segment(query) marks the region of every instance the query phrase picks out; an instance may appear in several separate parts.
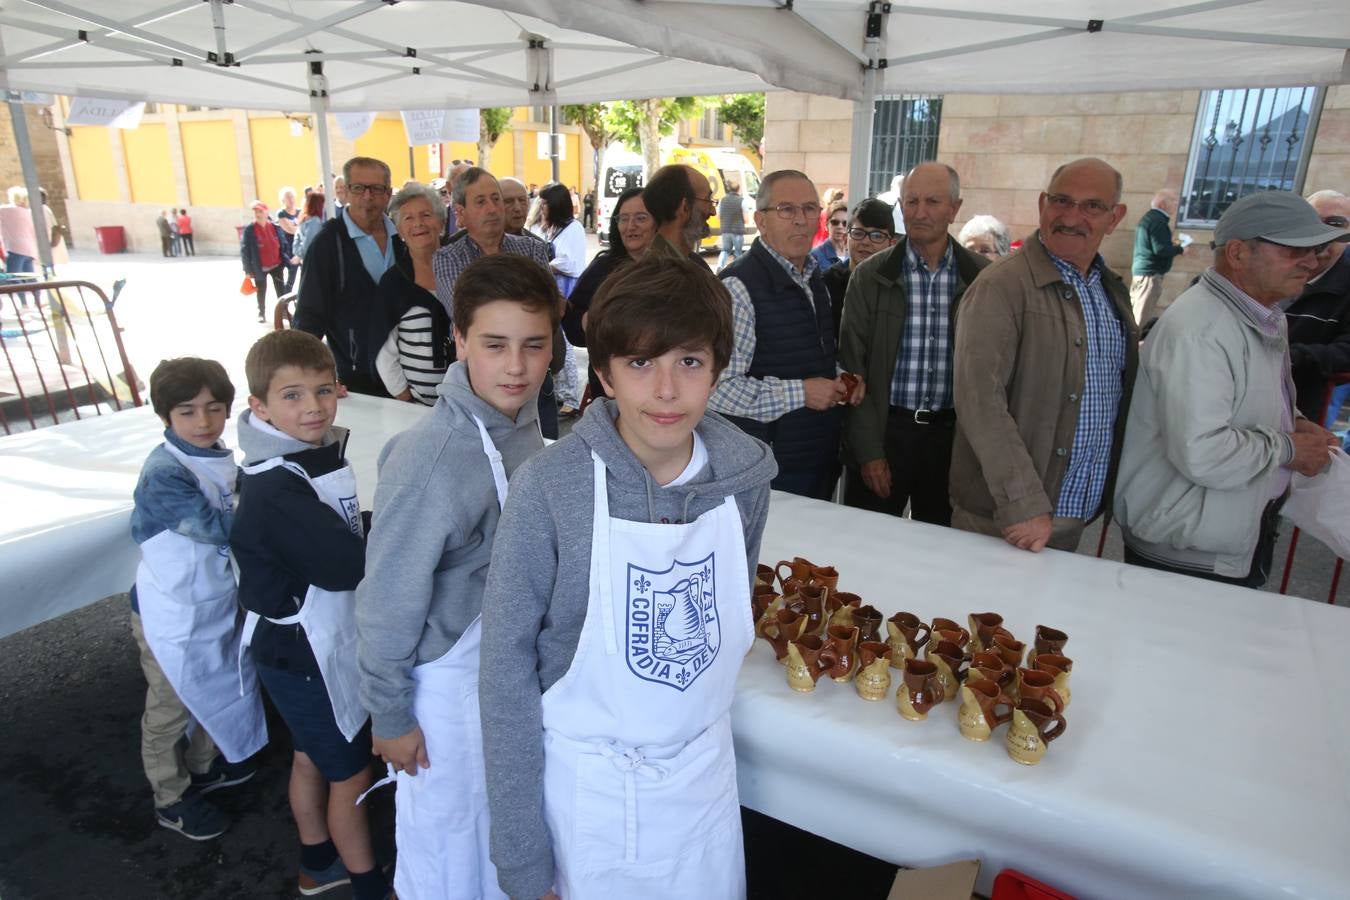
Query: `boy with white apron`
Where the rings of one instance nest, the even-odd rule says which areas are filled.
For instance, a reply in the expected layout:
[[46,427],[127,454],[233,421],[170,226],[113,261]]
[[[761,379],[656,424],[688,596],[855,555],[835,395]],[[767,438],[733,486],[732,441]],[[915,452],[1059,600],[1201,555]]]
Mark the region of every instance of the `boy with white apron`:
[[753,639],[749,594],[776,466],[767,447],[705,409],[732,347],[730,297],[710,272],[690,261],[648,257],[611,277],[587,320],[587,348],[610,398],[594,402],[571,433],[520,468],[499,526],[484,602],[479,690],[492,834],[492,855],[503,890],[514,897],[613,898],[737,898],[745,895],[744,866],[729,713],[739,667]]
[[349,882],[356,900],[383,900],[389,892],[387,878],[375,863],[364,809],[355,802],[370,783],[370,736],[358,695],[354,590],[364,573],[364,528],[353,470],[344,457],[347,430],[331,427],[336,412],[337,384],[333,358],[324,343],[303,331],[272,331],[253,345],[245,361],[250,408],[238,422],[239,445],[245,454],[239,506],[229,542],[239,567],[239,600],[247,611],[239,671],[251,661],[291,735],[294,752],[288,793],[301,844],[299,890],[310,896]]
[[[165,441],[149,454],[135,490],[131,526],[142,556],[132,593],[132,625],[148,687],[145,713],[142,719],[142,759],[153,790],[158,823],[197,841],[215,837],[225,830],[227,818],[200,795],[249,780],[256,770],[247,760],[268,742],[256,673],[252,666],[236,669],[240,634],[239,607],[227,549],[238,473],[233,453],[220,441],[235,391],[220,363],[193,357],[163,361],[150,376],[151,404],[166,425]],[[187,733],[187,750],[179,743]]]
[[481,599],[500,511],[506,500],[508,475],[543,446],[535,397],[547,371],[561,307],[555,285],[543,268],[523,257],[502,255],[475,261],[456,282],[454,320],[458,361],[447,371],[431,413],[414,427],[392,439],[382,453],[366,575],[357,592],[361,697],[371,715],[375,752],[384,757],[397,784],[395,892],[403,900],[468,900],[503,897],[488,852],[488,822],[477,697]]

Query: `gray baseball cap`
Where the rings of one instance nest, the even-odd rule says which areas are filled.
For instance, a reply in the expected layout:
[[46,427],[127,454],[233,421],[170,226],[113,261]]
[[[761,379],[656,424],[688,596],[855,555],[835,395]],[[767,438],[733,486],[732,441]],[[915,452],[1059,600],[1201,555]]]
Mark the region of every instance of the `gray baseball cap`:
[[1244,197],[1232,204],[1220,217],[1214,233],[1214,245],[1219,246],[1231,240],[1248,240],[1258,238],[1286,246],[1300,248],[1312,247],[1336,241],[1350,241],[1350,231],[1326,225],[1308,202],[1296,194],[1285,191],[1260,191]]

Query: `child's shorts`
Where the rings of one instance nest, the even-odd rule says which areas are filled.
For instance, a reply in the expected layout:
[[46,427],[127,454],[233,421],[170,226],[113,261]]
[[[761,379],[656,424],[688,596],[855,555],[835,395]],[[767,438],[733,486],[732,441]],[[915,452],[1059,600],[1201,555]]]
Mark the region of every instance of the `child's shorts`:
[[321,676],[300,674],[259,664],[257,668],[259,677],[290,731],[295,750],[305,753],[329,783],[345,781],[370,766],[372,749],[370,727],[368,722],[350,743],[337,726],[325,684]]

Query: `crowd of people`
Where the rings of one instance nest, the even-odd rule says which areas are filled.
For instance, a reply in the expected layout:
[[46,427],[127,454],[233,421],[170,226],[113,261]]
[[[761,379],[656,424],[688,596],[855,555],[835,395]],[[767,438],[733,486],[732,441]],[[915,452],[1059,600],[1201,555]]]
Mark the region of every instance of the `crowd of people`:
[[[1335,445],[1313,388],[1346,363],[1349,283],[1345,196],[1264,191],[1233,202],[1216,226],[1212,267],[1164,309],[1156,280],[1180,250],[1169,234],[1176,195],[1161,191],[1136,235],[1135,287],[1106,265],[1098,250],[1125,217],[1122,176],[1101,159],[1065,160],[1039,194],[1039,227],[1015,248],[1001,222],[977,215],[953,238],[962,203],[960,173],[941,162],[923,163],[895,180],[894,201],[823,198],[805,172],[768,172],[753,199],[756,239],[725,232],[716,275],[698,252],[712,215],[739,222],[739,189],[718,197],[697,169],[670,164],[617,199],[606,249],[587,264],[574,192],[555,184],[538,191],[539,233],[529,231],[530,193],[520,182],[462,163],[442,183],[393,185],[385,162],[357,156],[344,165],[335,217],[282,192],[289,230],[259,202],[243,240],[245,270],[282,292],[286,266],[303,259],[292,329],[269,332],[247,352],[248,407],[238,420],[242,475],[220,439],[235,393],[216,361],[167,360],[151,376],[151,399],[166,428],[138,483],[132,534],[142,547],[132,622],[149,686],[141,746],[159,823],[195,839],[216,838],[228,825],[206,793],[245,782],[265,740],[262,691],[278,709],[294,745],[289,797],[299,839],[302,894],[349,882],[358,900],[390,896],[359,799],[372,786],[372,753],[395,783],[398,897],[740,897],[747,889],[729,718],[738,669],[753,639],[749,595],[772,488],[824,500],[841,493],[847,505],[994,536],[1022,550],[1075,549],[1088,522],[1113,514],[1125,537],[1127,562],[1250,587],[1267,578],[1278,512],[1294,475],[1320,472]],[[364,513],[335,411],[345,390],[431,405],[427,416],[384,446],[370,514]],[[591,402],[569,434],[551,445],[569,342],[588,348]],[[236,587],[222,545],[239,567]]]

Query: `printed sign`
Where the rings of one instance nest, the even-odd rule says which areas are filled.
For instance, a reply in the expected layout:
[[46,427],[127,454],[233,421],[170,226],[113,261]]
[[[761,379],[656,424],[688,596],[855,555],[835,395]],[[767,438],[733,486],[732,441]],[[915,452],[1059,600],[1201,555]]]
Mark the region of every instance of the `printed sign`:
[[474,109],[430,110],[409,110],[401,113],[410,146],[416,146],[454,141],[476,143],[479,138],[479,110]]
[[372,112],[340,112],[335,115],[340,131],[349,140],[356,140],[366,134],[372,126],[376,114]]
[[694,563],[675,561],[664,571],[648,570],[630,563],[627,568],[628,584],[625,622],[626,656],[629,668],[638,678],[684,691],[714,662],[720,648],[721,638],[715,587],[715,552]]
[[[537,133],[537,159],[551,159],[550,150],[550,132],[541,131]],[[566,140],[564,135],[557,133],[557,156],[560,161],[566,160]]]
[[66,125],[97,125],[123,129],[134,129],[138,127],[145,107],[144,102],[107,98],[85,97],[75,97],[72,101],[70,111],[66,118]]

